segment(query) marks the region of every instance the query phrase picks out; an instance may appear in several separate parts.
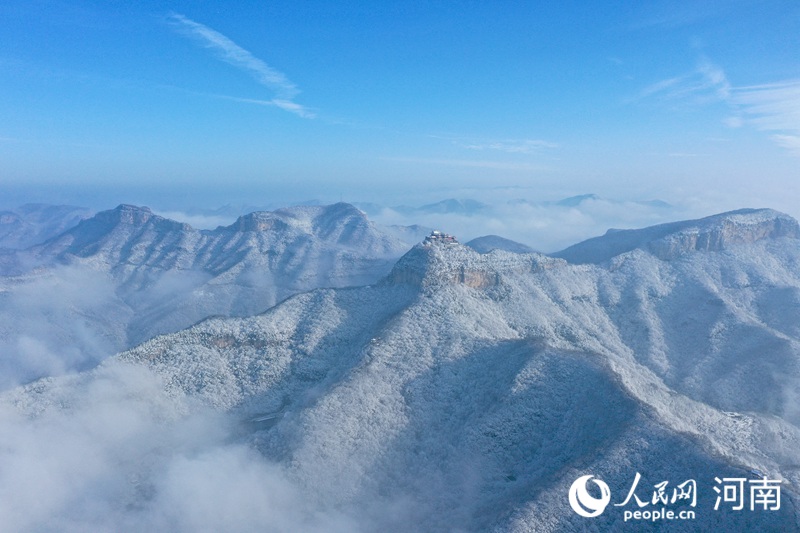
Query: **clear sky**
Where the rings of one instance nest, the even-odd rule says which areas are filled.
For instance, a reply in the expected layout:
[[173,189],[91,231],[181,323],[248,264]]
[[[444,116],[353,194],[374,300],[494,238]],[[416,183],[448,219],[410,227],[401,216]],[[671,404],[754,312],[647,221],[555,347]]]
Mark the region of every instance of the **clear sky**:
[[493,187],[508,188],[531,200],[591,192],[636,199],[718,196],[731,206],[768,205],[788,210],[800,200],[800,7],[799,1],[571,1],[309,2],[301,1],[197,2],[6,0],[0,4],[0,190],[6,203],[35,200],[81,203],[154,202],[173,207],[308,198],[414,202],[415,197],[480,196]]

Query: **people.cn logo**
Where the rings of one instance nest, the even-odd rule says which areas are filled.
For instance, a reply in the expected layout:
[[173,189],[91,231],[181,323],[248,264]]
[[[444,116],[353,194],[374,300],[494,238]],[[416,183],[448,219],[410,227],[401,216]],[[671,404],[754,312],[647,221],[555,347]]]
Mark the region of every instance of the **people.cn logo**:
[[[584,475],[575,480],[571,486],[569,492],[569,501],[572,508],[579,515],[589,518],[599,516],[603,512],[611,500],[610,490],[607,484],[599,479],[592,479],[594,475]],[[600,498],[596,498],[589,494],[587,487],[588,480],[592,480],[600,490]]]

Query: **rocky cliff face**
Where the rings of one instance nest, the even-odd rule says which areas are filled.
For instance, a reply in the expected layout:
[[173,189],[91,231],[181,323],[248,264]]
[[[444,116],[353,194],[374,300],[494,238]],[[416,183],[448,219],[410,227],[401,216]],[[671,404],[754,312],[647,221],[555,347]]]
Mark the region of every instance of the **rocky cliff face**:
[[690,251],[720,251],[735,245],[750,244],[765,239],[787,238],[800,239],[800,227],[795,219],[779,212],[767,209],[760,210],[740,210],[701,220],[666,236],[648,243],[646,249],[661,259],[670,260]]

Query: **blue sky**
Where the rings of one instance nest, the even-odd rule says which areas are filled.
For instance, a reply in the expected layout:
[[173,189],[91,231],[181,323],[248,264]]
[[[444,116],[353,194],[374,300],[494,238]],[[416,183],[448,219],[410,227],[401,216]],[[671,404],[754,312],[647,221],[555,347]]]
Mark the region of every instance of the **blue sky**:
[[34,200],[113,204],[124,201],[173,207],[313,198],[415,203],[451,196],[485,197],[499,190],[530,199],[549,199],[589,192],[630,199],[663,198],[672,201],[704,197],[724,208],[763,204],[790,211],[800,201],[797,184],[800,166],[800,3],[795,1],[533,2],[90,2],[13,0],[0,3],[0,191],[8,204]]

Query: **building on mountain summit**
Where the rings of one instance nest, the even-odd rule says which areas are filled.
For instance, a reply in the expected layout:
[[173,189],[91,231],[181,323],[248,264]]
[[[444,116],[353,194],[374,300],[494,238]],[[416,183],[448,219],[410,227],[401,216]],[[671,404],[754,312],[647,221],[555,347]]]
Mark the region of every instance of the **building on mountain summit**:
[[457,243],[456,237],[452,235],[442,232],[438,230],[433,230],[430,235],[427,236],[424,241],[424,244],[443,243]]

